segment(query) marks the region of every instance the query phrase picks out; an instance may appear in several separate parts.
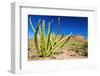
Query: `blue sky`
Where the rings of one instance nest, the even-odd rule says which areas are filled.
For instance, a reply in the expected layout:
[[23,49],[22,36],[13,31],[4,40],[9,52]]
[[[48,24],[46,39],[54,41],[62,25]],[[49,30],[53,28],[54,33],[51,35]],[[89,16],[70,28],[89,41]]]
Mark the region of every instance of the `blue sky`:
[[68,35],[71,31],[73,35],[81,35],[85,37],[86,38],[88,38],[88,17],[75,17],[71,16],[73,17],[69,16],[53,16],[41,15],[28,15],[28,37],[31,38],[35,35],[34,34],[30,26],[29,19],[31,16],[32,23],[34,26],[35,29],[39,19],[44,20],[45,20],[45,33],[47,33],[48,26],[48,22],[51,22],[51,29],[52,31],[50,32],[54,32],[57,33],[58,19],[58,17],[60,17],[60,27],[58,35],[59,34],[60,35],[64,33],[66,35]]

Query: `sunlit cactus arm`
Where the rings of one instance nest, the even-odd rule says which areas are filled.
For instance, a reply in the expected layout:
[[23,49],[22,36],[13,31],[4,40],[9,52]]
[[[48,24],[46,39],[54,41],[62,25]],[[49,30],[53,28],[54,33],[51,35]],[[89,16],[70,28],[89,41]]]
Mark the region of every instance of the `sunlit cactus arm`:
[[[50,48],[48,49],[49,53],[53,47],[64,37],[64,34],[61,34],[63,35],[59,38],[57,39],[56,37],[56,40],[52,43],[51,44]],[[52,52],[50,53],[53,53],[53,49]]]
[[[63,45],[63,42],[65,42],[67,40],[68,41],[69,39],[72,36],[72,33],[69,34],[68,36],[60,40],[59,42],[56,43],[52,48],[48,54],[49,56],[51,53],[53,53]],[[67,39],[68,39],[68,40]]]
[[35,46],[39,54],[40,54],[38,43],[38,32],[41,20],[39,20],[37,26],[36,25],[36,30],[34,36]]
[[67,37],[69,38],[67,39],[66,40],[61,46],[61,47],[68,41],[72,35],[72,31],[70,34],[71,36]]
[[40,23],[39,30],[39,36],[41,32],[41,25]]
[[31,17],[30,16],[29,21],[30,25],[34,33],[35,33],[35,29],[32,23]]
[[41,51],[43,56],[45,56],[44,52],[45,48],[45,40],[44,42],[45,38],[44,40],[45,36],[45,30],[44,32],[45,26],[45,20],[43,20],[42,23],[40,35],[40,51]]
[[50,21],[48,25],[48,30],[47,41],[47,47],[46,47],[48,50],[50,39],[51,30],[50,25]]

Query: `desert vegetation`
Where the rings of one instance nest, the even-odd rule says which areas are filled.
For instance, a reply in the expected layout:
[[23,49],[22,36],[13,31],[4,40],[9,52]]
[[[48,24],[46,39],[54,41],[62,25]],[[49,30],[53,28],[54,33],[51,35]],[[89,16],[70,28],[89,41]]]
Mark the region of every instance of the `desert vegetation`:
[[51,29],[51,22],[48,22],[48,31],[46,35],[45,30],[45,20],[43,20],[39,19],[37,24],[35,29],[34,26],[32,22],[31,18],[30,16],[29,22],[32,30],[34,34],[33,38],[29,39],[28,40],[28,60],[38,60],[53,59],[62,59],[77,58],[86,58],[88,55],[88,43],[87,39],[86,39],[80,35],[73,35],[72,32],[68,35],[63,34],[61,35],[58,34],[60,27],[60,17],[58,17],[58,23],[57,27],[58,29],[56,33],[52,32]]

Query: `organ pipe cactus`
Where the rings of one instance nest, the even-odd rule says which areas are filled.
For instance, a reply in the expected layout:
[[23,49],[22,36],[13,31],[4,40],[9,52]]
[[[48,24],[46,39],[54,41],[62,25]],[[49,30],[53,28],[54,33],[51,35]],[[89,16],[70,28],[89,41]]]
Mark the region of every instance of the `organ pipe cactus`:
[[[30,19],[30,25],[34,33],[34,38],[33,38],[37,52],[38,56],[41,57],[48,57],[53,54],[61,47],[63,46],[61,45],[64,45],[69,39],[72,35],[72,34],[71,32],[68,36],[64,36],[64,34],[61,35],[59,39],[58,37],[58,33],[56,36],[54,32],[53,34],[51,31],[51,24],[52,23],[48,22],[48,32],[46,36],[45,29],[45,20],[41,21],[40,19],[37,24],[36,29],[34,27],[32,23],[31,18]],[[58,18],[58,27],[60,27],[60,18]]]

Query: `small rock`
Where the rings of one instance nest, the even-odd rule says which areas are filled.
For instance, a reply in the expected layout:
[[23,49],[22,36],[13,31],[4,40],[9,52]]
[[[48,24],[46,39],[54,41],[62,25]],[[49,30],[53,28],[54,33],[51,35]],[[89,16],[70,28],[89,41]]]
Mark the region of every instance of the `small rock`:
[[52,59],[56,59],[57,58],[53,56],[49,57]]

